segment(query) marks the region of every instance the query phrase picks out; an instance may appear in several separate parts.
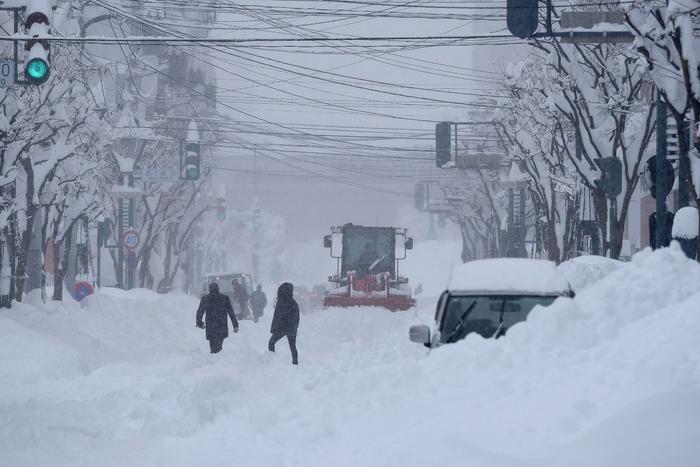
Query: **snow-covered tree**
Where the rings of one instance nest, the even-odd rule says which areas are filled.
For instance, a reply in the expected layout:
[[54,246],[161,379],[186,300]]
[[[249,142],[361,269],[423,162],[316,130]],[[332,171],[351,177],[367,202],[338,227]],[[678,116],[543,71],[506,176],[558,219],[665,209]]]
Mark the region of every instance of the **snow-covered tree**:
[[456,170],[456,177],[451,177],[441,183],[441,188],[451,209],[449,216],[460,228],[463,246],[462,253],[462,261],[500,256],[501,247],[500,242],[502,225],[506,211],[506,198],[501,181],[504,175],[502,169],[475,168],[467,170]]
[[551,112],[542,102],[542,97],[531,85],[535,76],[530,74],[528,83],[506,81],[506,86],[513,97],[506,103],[508,110],[501,115],[496,129],[503,142],[504,150],[514,163],[509,179],[526,181],[533,210],[534,235],[537,255],[544,253],[548,259],[558,263],[576,255],[576,244],[577,210],[580,190],[578,176],[565,154],[571,143],[562,127],[562,123],[557,117],[557,112]]
[[[13,225],[8,229],[16,231],[13,260],[16,264],[16,298],[21,301],[27,273],[27,258],[35,227],[43,205],[60,206],[63,202],[57,199],[55,191],[63,182],[89,176],[90,169],[96,167],[96,138],[105,138],[105,125],[101,118],[101,113],[84,78],[82,65],[78,59],[80,52],[71,46],[54,46],[52,52],[52,74],[48,81],[40,86],[18,86],[4,89],[0,97],[0,107],[4,125],[0,132],[2,146],[0,157],[0,184],[4,193],[11,193],[15,196],[11,203],[5,206],[5,216]],[[10,234],[9,243],[14,242]]]
[[[649,71],[656,86],[668,104],[675,119],[678,132],[679,156],[683,164],[688,164],[692,169],[693,177],[686,181],[696,200],[700,204],[700,152],[691,146],[686,121],[700,122],[700,0],[648,0],[634,2],[628,6],[626,18],[631,30],[636,37],[635,46],[647,62]],[[700,138],[700,124],[693,129],[695,138]]]
[[[562,123],[558,126],[557,146],[563,153],[580,181],[592,194],[604,252],[615,258],[620,254],[625,223],[631,199],[639,179],[640,166],[647,151],[654,127],[655,104],[644,99],[643,92],[646,83],[645,66],[636,53],[628,46],[602,43],[594,45],[566,44],[554,41],[548,44],[538,44],[541,53],[533,53],[521,65],[508,68],[508,78],[511,83],[532,83],[528,92],[539,93],[539,98],[553,112],[558,113]],[[616,157],[622,162],[622,192],[617,199],[617,209],[611,237],[606,236],[608,222],[608,204],[604,193],[598,189],[594,182],[601,174],[593,160],[605,157]],[[574,135],[575,145],[568,144],[570,130]]]

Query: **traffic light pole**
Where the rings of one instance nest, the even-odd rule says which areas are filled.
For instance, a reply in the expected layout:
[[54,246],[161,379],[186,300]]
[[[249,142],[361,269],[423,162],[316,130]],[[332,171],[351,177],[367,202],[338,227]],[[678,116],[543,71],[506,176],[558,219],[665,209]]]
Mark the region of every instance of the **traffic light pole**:
[[688,119],[682,118],[681,124],[678,128],[679,163],[678,170],[678,181],[679,199],[678,208],[686,207],[690,205],[690,185],[689,181],[691,177],[690,159],[689,158],[690,147],[692,147],[692,132],[690,123]]
[[[609,225],[608,232],[609,230],[608,249],[608,256],[613,258],[611,247],[612,249],[613,242],[617,237],[618,232],[617,231],[617,199],[618,198],[614,197],[609,199],[609,219],[608,223]],[[620,251],[615,255],[619,258]]]
[[657,92],[656,150],[656,221],[655,244],[659,247],[665,244],[668,234],[666,231],[667,227],[666,187],[670,178],[666,172],[667,166],[667,136],[666,132],[667,118],[667,104],[662,98],[661,92]]

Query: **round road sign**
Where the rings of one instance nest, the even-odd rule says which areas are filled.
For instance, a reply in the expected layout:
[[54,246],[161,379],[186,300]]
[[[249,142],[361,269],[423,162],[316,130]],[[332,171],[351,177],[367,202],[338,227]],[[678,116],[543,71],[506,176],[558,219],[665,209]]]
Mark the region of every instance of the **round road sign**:
[[121,240],[123,246],[129,249],[135,249],[140,243],[140,238],[138,232],[132,229],[130,229],[123,233]]

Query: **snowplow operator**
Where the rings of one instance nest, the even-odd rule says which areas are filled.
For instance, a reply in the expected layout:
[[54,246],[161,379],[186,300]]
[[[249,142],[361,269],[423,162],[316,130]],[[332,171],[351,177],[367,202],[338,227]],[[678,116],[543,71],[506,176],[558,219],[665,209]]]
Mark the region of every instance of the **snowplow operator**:
[[383,257],[380,259],[376,251],[375,247],[372,242],[367,242],[365,246],[365,250],[361,255],[358,261],[357,270],[358,276],[361,277],[371,273],[376,267]]
[[[202,329],[206,329],[206,338],[209,342],[210,346],[210,353],[217,353],[221,351],[224,339],[228,337],[228,324],[227,315],[231,319],[234,333],[238,333],[239,325],[233,310],[230,300],[227,295],[219,293],[219,287],[217,283],[213,282],[209,284],[209,293],[202,297],[196,315],[196,326]],[[206,314],[206,325],[202,320]]]

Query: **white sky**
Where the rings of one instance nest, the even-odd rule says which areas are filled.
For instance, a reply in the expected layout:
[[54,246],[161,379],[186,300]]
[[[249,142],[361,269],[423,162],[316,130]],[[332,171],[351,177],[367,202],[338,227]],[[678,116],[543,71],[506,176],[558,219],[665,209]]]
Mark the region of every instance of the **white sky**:
[[[307,47],[318,43],[304,43],[305,49],[260,50],[251,48],[231,49],[214,54],[214,61],[222,66],[217,70],[219,110],[236,122],[226,137],[234,145],[244,146],[224,151],[227,160],[219,165],[236,171],[221,172],[221,179],[229,188],[228,202],[240,209],[252,203],[253,146],[258,148],[259,192],[261,204],[286,216],[290,238],[298,240],[323,236],[329,226],[346,222],[392,224],[402,222],[394,215],[400,207],[413,205],[413,186],[417,180],[441,175],[433,166],[434,124],[443,119],[467,119],[470,108],[462,104],[476,101],[498,83],[497,64],[513,54],[513,45],[428,47],[415,50],[389,51],[374,47],[356,47],[346,43],[334,43],[329,47]],[[245,14],[222,13],[217,24],[231,28],[213,32],[216,37],[405,36],[504,34],[505,20],[370,18],[362,16],[339,21],[339,17],[274,15],[269,8],[301,6],[319,9],[319,2],[281,2],[272,0],[236,3],[240,5],[264,5],[269,9]],[[444,16],[456,12],[463,15],[504,14],[501,10],[462,10],[442,7],[488,6],[504,4],[433,1],[416,1],[403,8],[378,5],[337,4],[337,8],[354,9],[361,13],[382,11],[394,15],[422,13]],[[302,28],[295,26],[320,22],[326,23]],[[260,31],[239,30],[243,27],[265,29]],[[416,9],[421,3],[435,8]],[[394,94],[372,92],[379,90]]]

